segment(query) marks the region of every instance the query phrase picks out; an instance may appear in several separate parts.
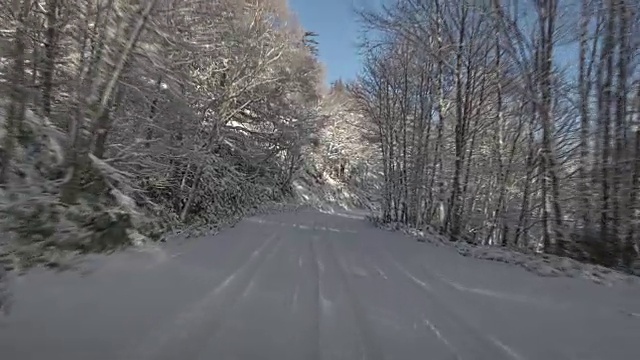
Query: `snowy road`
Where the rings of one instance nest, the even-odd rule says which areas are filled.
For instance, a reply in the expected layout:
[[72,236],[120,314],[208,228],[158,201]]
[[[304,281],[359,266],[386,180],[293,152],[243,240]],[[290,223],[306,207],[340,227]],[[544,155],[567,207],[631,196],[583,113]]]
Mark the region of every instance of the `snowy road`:
[[14,283],[15,301],[11,315],[0,321],[0,359],[5,360],[96,360],[199,359],[350,360],[481,359],[491,360],[552,359],[637,359],[640,334],[640,289],[630,285],[602,286],[580,279],[538,277],[510,265],[461,257],[453,249],[420,243],[400,234],[378,230],[358,217],[307,211],[252,217],[214,237],[169,243],[153,251],[131,251],[92,260],[90,274],[36,272]]

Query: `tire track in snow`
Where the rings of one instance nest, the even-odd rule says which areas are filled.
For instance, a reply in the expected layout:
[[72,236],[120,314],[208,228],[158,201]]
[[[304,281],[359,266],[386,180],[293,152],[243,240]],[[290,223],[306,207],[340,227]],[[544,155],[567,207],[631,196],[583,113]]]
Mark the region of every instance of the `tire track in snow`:
[[[269,237],[256,249],[252,252],[248,259],[237,268],[218,285],[197,301],[168,321],[161,324],[140,343],[134,346],[133,350],[120,358],[124,360],[152,360],[186,358],[194,358],[200,349],[218,329],[225,319],[225,310],[234,304],[250,286],[251,281],[266,258],[273,254],[278,245],[282,242],[282,237],[278,238],[279,232]],[[172,353],[179,348],[180,354]],[[189,354],[185,354],[185,349],[189,349]],[[190,346],[184,346],[187,341]]]
[[[414,351],[418,350],[425,354],[431,354],[432,358],[455,360],[464,360],[458,350],[436,325],[426,316],[421,298],[406,292],[400,293],[398,287],[401,282],[411,287],[417,284],[426,289],[433,290],[431,284],[420,279],[408,271],[395,260],[392,256],[388,256],[387,252],[381,249],[377,249],[377,244],[368,242],[351,249],[349,253],[356,257],[365,256],[361,261],[368,263],[372,270],[372,274],[376,274],[375,279],[379,286],[383,286],[386,290],[381,288],[380,291],[388,291],[395,292],[396,296],[406,296],[409,301],[400,303],[411,310],[404,312],[403,320],[405,325],[410,323],[415,334],[406,334],[415,338],[416,344],[420,343],[423,345],[413,347]],[[383,302],[373,306],[379,309],[384,308],[387,303]],[[387,331],[390,324],[381,323],[377,325],[385,327],[382,331]],[[442,344],[442,348],[433,349],[433,345]],[[405,278],[409,278],[411,282],[404,282]],[[432,338],[434,342],[424,341]],[[399,327],[400,331],[408,329]],[[424,343],[430,343],[426,348]],[[435,309],[431,306],[430,310]]]
[[315,282],[315,286],[313,288],[314,293],[311,298],[315,301],[312,305],[316,310],[314,314],[315,325],[313,328],[313,334],[310,340],[313,348],[314,360],[318,360],[322,359],[321,332],[322,310],[322,289],[320,269],[320,261],[316,249],[315,243],[316,237],[312,237],[309,241],[309,251],[311,259],[310,261],[312,272],[312,277]]
[[[498,359],[521,360],[527,360],[514,350],[490,335],[485,333],[459,315],[445,303],[441,299],[435,290],[433,285],[419,278],[408,270],[385,249],[376,250],[393,265],[397,271],[426,294],[430,303],[425,310],[432,312],[432,321],[423,315],[423,324],[432,331],[439,340],[449,348],[456,359],[464,359],[463,354],[474,354],[474,358],[497,360]],[[445,332],[455,333],[455,337],[446,337]],[[381,248],[385,246],[378,243]]]
[[355,291],[349,274],[346,265],[344,258],[338,255],[331,240],[327,242],[329,255],[332,261],[336,266],[341,281],[346,293],[350,307],[353,311],[362,346],[362,359],[375,360],[382,360],[384,357],[382,350],[379,346],[372,331],[373,328]]
[[505,351],[508,354],[515,360],[525,360],[524,358],[510,347],[506,345],[496,338],[492,336],[489,336],[489,339],[495,344]]
[[385,272],[376,265],[374,263],[374,267],[376,271],[379,275],[381,277],[385,280],[388,280],[388,278]]
[[[233,311],[244,298],[248,297],[255,286],[256,278],[260,268],[274,256],[285,241],[281,234],[275,234],[276,239],[276,244],[270,247],[264,255],[257,259],[255,264],[245,275],[246,279],[237,283],[237,292],[235,291],[220,303],[218,311],[221,315],[216,317],[217,321],[209,324],[208,329],[205,329],[203,335],[208,334],[209,341],[214,341],[217,335],[222,329],[229,318]],[[207,344],[205,341],[198,341],[195,345],[189,348],[192,353],[200,353]],[[180,351],[180,355],[172,356],[171,359],[179,358],[177,356],[184,356],[184,351]],[[197,357],[202,359],[202,356]]]
[[470,287],[450,279],[422,264],[423,267],[427,274],[434,274],[430,277],[458,291],[463,292],[480,295],[497,299],[502,300],[546,308],[560,309],[567,308],[568,304],[561,304],[555,303],[542,299],[510,293],[482,288]]
[[429,321],[429,319],[425,317],[423,317],[423,324],[426,326],[435,334],[439,341],[441,341],[451,352],[456,360],[463,360],[457,352],[457,349],[450,343],[448,339],[444,337],[438,328]]

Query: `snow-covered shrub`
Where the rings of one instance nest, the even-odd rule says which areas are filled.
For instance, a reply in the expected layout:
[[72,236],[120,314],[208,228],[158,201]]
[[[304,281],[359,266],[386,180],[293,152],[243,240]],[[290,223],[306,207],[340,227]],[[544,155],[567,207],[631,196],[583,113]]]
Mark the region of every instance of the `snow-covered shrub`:
[[[23,268],[43,263],[52,265],[52,258],[57,257],[63,252],[83,252],[106,251],[130,244],[141,237],[139,230],[154,236],[153,227],[141,210],[137,208],[130,197],[111,184],[118,179],[123,186],[123,177],[101,160],[93,157],[86,171],[92,182],[104,185],[107,191],[99,193],[84,192],[76,204],[63,204],[60,200],[61,186],[69,179],[62,178],[65,155],[63,150],[65,137],[59,129],[46,119],[27,109],[20,139],[14,146],[4,185],[0,192],[0,228],[4,237],[0,250],[6,261]],[[0,104],[0,127],[5,127],[7,101]],[[6,131],[0,134],[0,144],[5,144]]]

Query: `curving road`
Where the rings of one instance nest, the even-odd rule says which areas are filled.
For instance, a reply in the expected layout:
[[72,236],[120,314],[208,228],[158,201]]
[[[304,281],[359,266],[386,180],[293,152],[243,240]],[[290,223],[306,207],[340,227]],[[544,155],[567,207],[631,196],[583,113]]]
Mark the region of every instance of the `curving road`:
[[252,217],[214,237],[171,242],[158,248],[93,258],[82,265],[86,271],[57,274],[41,271],[21,278],[14,284],[15,302],[10,316],[0,319],[0,359],[7,360],[47,359],[52,360],[148,360],[201,359],[347,360],[484,359],[488,360],[555,359],[631,359],[637,357],[640,334],[640,290],[630,285],[600,286],[581,279],[541,278],[509,265],[461,257],[449,248],[420,243],[402,235],[376,229],[354,213],[330,214],[306,210],[298,212]]

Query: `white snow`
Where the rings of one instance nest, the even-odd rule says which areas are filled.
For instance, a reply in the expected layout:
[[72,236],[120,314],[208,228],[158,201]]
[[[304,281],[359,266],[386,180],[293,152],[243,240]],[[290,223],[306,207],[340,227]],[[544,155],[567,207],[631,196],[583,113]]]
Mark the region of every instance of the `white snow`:
[[545,254],[528,254],[504,247],[472,245],[462,241],[452,242],[428,226],[423,230],[413,229],[399,223],[377,224],[377,226],[392,231],[400,231],[416,238],[420,241],[427,242],[436,245],[454,247],[461,256],[470,257],[504,263],[519,266],[537,275],[545,277],[580,277],[601,284],[609,286],[618,282],[627,282],[640,284],[640,278],[604,267],[597,265],[581,263],[573,259]]

